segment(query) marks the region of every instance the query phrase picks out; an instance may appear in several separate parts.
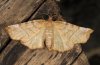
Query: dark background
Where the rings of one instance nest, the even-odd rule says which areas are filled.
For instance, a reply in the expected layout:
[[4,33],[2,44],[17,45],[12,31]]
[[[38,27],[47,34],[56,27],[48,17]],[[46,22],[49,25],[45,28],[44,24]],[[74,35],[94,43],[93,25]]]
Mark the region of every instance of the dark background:
[[82,47],[89,60],[90,64],[91,65],[100,65],[100,0],[57,0],[59,4],[62,16],[68,21],[71,23],[84,27],[88,27],[94,30],[94,31],[90,38],[86,44],[82,45]]

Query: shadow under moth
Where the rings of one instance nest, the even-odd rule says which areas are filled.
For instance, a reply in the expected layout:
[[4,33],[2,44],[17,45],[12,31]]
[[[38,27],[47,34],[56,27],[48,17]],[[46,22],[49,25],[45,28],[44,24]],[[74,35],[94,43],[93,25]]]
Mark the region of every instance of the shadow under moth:
[[11,25],[7,27],[6,28],[6,29],[8,33],[13,40],[18,40],[24,45],[30,48],[31,49],[35,49],[47,47],[49,50],[53,50],[61,52],[67,51],[71,49],[72,49],[75,44],[86,43],[90,36],[90,35],[93,31],[92,29],[81,27],[71,24],[67,22],[61,21],[44,20],[40,19],[41,20],[34,20],[19,24]]

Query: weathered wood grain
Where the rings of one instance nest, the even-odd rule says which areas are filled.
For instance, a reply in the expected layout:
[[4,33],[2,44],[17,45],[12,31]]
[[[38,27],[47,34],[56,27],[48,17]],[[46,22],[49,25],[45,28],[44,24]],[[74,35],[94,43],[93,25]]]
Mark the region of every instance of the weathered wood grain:
[[[81,57],[84,59],[83,56],[80,55],[82,51],[80,45],[75,45],[73,49],[67,52],[61,53],[54,51],[48,51],[48,49],[47,48],[43,49],[31,50],[24,46],[19,43],[21,42],[15,41],[11,41],[13,40],[9,41],[9,45],[7,42],[4,42],[8,44],[6,48],[4,49],[3,50],[0,55],[0,65],[73,65],[71,64],[76,65],[82,65],[77,63],[80,61]],[[6,33],[4,33],[5,31],[3,30],[5,26],[17,23],[19,23],[30,20],[41,18],[43,18],[44,13],[45,15],[49,15],[56,18],[57,19],[62,20],[62,19],[59,13],[59,9],[55,2],[53,1],[55,0],[45,0],[47,1],[41,0],[8,0],[8,1],[4,3],[6,4],[1,5],[0,12],[0,20],[1,18],[0,23],[0,30],[2,30],[2,32],[0,36],[5,37],[2,39],[6,40],[5,39],[9,40],[9,38]],[[88,62],[82,64],[87,65],[88,65]],[[81,60],[82,62],[86,60]],[[83,55],[85,54],[83,53],[82,53]],[[79,59],[78,57],[79,55]],[[74,62],[75,60],[75,64]]]
[[90,65],[88,62],[86,55],[85,55],[83,51],[76,60],[76,61],[73,62],[72,65]]
[[0,0],[0,8],[9,1],[10,0]]

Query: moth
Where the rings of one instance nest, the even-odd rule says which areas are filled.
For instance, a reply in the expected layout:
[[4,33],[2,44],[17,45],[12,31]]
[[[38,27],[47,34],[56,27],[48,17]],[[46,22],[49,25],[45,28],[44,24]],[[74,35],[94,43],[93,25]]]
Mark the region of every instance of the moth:
[[19,24],[11,25],[7,27],[6,28],[7,31],[10,36],[13,40],[18,40],[24,45],[30,48],[31,49],[35,49],[47,47],[49,50],[53,50],[61,52],[67,51],[71,49],[72,49],[75,44],[86,43],[90,36],[90,35],[93,31],[92,29],[88,28],[80,27],[76,25],[71,24],[67,22],[61,21],[57,21],[47,20],[49,21],[40,19],[38,20],[34,20]]

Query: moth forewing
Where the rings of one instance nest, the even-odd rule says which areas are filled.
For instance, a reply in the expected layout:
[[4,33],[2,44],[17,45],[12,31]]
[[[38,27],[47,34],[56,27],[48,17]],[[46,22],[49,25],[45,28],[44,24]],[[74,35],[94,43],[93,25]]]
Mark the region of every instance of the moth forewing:
[[45,31],[44,20],[40,21],[41,20],[33,20],[35,21],[24,22],[26,23],[17,24],[6,27],[6,29],[8,33],[12,39],[21,41],[22,44],[30,48],[31,49],[43,48],[44,46],[44,42],[45,36],[44,38],[45,34],[44,35]]

